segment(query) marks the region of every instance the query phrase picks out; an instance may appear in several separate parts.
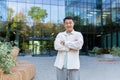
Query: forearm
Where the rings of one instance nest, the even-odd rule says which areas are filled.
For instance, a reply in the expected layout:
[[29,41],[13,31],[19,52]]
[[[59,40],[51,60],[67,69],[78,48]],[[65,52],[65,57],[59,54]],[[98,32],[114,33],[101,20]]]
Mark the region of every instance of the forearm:
[[55,50],[62,51],[69,51],[69,48],[64,45],[64,43],[60,42],[55,42],[54,45]]
[[80,50],[81,49],[83,45],[83,41],[82,40],[80,41],[67,41],[65,42],[65,46],[66,46],[71,49],[76,50]]

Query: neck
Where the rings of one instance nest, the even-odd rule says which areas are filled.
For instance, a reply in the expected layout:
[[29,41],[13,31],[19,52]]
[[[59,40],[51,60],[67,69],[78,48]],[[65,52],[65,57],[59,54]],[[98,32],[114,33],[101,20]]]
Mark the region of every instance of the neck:
[[71,31],[67,31],[65,32],[70,33],[74,30],[69,30]]

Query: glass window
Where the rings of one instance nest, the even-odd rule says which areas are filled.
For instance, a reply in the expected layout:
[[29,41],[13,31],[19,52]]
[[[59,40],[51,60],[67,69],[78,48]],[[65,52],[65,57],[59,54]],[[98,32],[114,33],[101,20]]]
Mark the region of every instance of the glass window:
[[88,2],[88,0],[80,0],[80,2]]
[[104,4],[102,5],[103,11],[110,11],[111,6],[108,2],[108,4]]
[[30,3],[26,3],[25,6],[26,7],[25,10],[26,13],[24,13],[26,17],[26,21],[28,26],[30,27],[34,25],[34,22],[32,18],[30,18],[32,17],[28,15],[28,13],[31,8],[31,7],[36,6],[34,4]]
[[95,0],[81,0],[81,2],[83,2],[94,3],[97,1]]
[[116,33],[113,33],[112,38],[112,46],[116,46]]
[[51,0],[43,0],[43,4],[50,5],[51,4]]
[[[38,4],[42,4],[44,0],[35,0],[35,3]],[[28,1],[30,0],[26,0]]]
[[107,34],[108,40],[108,47],[111,47],[111,34]]
[[[117,8],[117,4],[115,3],[112,4],[112,6],[111,6],[111,11],[112,11],[111,14],[112,14],[112,17],[111,18],[112,18],[112,22],[116,22],[116,18],[117,18],[117,9],[116,9]],[[116,7],[116,8],[115,8]]]
[[63,23],[63,19],[65,16],[65,6],[58,6],[58,16],[57,23]]
[[65,4],[65,0],[58,0],[59,5],[64,6]]
[[106,47],[106,35],[103,36],[104,42],[104,47]]
[[8,0],[7,1],[11,2],[14,1],[18,1],[16,0]]
[[116,2],[119,3],[120,1],[120,0],[111,0],[112,3]]
[[[16,18],[20,17],[19,16],[21,12],[23,15],[27,13],[26,10],[25,6],[26,8],[25,3],[17,3],[17,7],[16,5],[17,9],[17,11],[18,17]],[[17,22],[20,20],[18,19],[17,20]]]
[[118,4],[117,2],[117,6],[116,15],[116,23],[120,25],[120,1]]
[[54,5],[58,5],[58,2],[60,1],[56,0],[49,0],[51,1],[50,4]]
[[18,12],[18,3],[16,2],[8,2],[8,5],[7,6],[13,10],[13,15],[17,14]]
[[120,47],[120,32],[118,32],[118,47]]
[[7,5],[6,1],[2,0],[1,2],[0,0],[0,21],[6,21],[7,19],[7,6],[5,5]]
[[[54,5],[51,5],[51,12],[50,15],[51,13],[50,17],[51,15],[50,19],[52,20],[49,21],[56,23],[58,23],[56,21],[58,17],[58,7]],[[61,12],[62,14],[62,11]]]
[[102,0],[103,5],[105,3],[110,3],[110,0]]
[[43,10],[44,8],[47,12],[47,18],[45,18],[45,22],[50,22],[51,18],[50,20],[51,16],[51,6],[49,5],[43,5]]

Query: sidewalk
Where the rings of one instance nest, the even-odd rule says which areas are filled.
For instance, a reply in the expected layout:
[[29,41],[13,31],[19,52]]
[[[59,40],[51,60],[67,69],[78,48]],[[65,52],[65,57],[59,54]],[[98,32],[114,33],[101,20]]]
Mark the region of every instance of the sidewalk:
[[[81,66],[80,75],[80,80],[120,80],[120,59],[116,61],[107,62],[105,61],[99,61],[97,57],[81,56],[80,55],[81,64],[80,62]],[[54,61],[56,56],[50,57],[21,57],[20,55],[19,59],[26,60],[32,62],[36,67],[36,75],[34,80],[57,80],[56,77],[56,73],[54,65],[53,67]]]

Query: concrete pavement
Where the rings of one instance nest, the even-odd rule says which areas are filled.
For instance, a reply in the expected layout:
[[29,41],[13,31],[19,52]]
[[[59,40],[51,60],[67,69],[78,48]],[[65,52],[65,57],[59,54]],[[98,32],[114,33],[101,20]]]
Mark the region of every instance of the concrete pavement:
[[[120,80],[120,58],[116,59],[118,60],[112,61],[108,61],[104,60],[101,58],[96,57],[84,56],[80,56],[81,64],[80,62],[81,66],[80,75],[80,80]],[[28,57],[24,56],[24,57],[19,56],[18,58],[22,60],[26,60],[31,62],[35,65],[36,69],[36,75],[34,79],[35,80],[57,80],[56,77],[56,71],[54,66],[53,66],[55,59],[56,56],[48,57],[32,57],[28,56],[30,57],[26,56]]]

